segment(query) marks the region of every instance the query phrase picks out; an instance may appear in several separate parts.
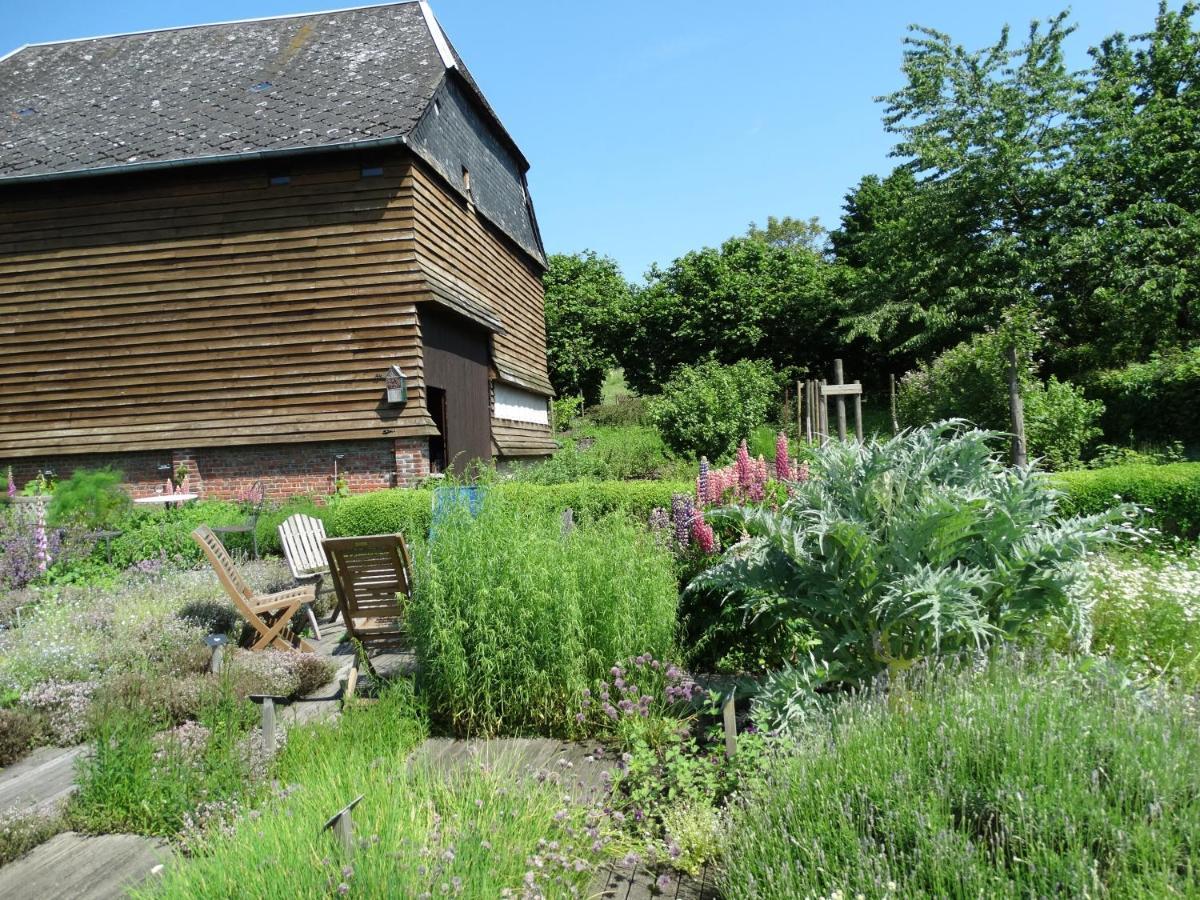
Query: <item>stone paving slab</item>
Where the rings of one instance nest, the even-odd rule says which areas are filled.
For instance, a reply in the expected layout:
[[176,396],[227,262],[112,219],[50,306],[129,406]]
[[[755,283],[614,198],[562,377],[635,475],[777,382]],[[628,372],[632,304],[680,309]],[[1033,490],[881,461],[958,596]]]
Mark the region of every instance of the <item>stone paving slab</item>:
[[0,813],[15,810],[22,813],[47,814],[55,812],[75,790],[74,780],[76,759],[86,750],[86,744],[68,748],[41,747],[6,769],[0,770]]
[[151,877],[155,866],[169,862],[170,852],[165,843],[136,835],[112,835],[88,836],[66,831],[36,848],[20,859],[0,869],[0,897],[10,900],[112,900],[126,896],[128,889]]

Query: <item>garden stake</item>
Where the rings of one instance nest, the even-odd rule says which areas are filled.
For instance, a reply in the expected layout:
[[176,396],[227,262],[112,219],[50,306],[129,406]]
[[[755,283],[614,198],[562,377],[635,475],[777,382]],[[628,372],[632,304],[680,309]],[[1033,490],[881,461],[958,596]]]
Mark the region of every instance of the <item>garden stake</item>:
[[735,700],[736,688],[731,688],[722,706],[722,714],[724,727],[726,758],[733,758],[736,752],[736,727]]
[[274,704],[276,697],[264,695],[251,695],[249,699],[261,701],[262,707],[262,720],[263,746],[268,758],[273,758],[276,750],[275,708]]
[[562,532],[564,536],[568,535],[575,529],[574,513],[572,508],[568,507],[563,511],[562,518]]
[[362,799],[364,795],[360,795],[332,816],[323,826],[322,832],[333,828],[335,835],[342,847],[347,858],[353,855],[354,847],[352,811]]

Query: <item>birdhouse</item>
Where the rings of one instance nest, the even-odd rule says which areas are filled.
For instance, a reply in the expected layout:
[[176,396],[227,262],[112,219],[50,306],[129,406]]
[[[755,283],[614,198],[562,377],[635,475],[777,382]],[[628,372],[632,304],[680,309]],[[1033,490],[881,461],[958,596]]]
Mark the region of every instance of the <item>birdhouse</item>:
[[384,376],[388,404],[401,405],[407,402],[407,379],[398,366],[392,365]]

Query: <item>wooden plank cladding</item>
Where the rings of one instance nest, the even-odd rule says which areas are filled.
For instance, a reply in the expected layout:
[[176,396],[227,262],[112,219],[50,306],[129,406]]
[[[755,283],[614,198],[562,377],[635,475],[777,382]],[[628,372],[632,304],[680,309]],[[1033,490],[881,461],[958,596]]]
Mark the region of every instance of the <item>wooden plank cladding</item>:
[[[422,401],[417,305],[429,294],[411,262],[413,222],[409,164],[397,156],[379,177],[363,178],[357,157],[341,154],[288,165],[289,185],[272,185],[268,168],[246,164],[0,188],[0,456],[415,436],[433,431]],[[412,375],[412,401],[400,410],[385,405],[380,375],[394,362]]]
[[[0,186],[0,458],[384,438],[412,440],[438,433],[425,403],[420,310],[434,303],[486,326],[497,372],[518,372],[525,386],[548,392],[540,267],[405,150],[370,160],[383,174],[364,176],[363,160],[352,152],[288,160],[286,185],[270,183],[277,170],[258,162],[13,186]],[[523,455],[552,447],[548,427],[523,425],[513,428],[493,419],[494,445]],[[409,377],[409,401],[401,408],[385,404],[382,374],[394,363]]]

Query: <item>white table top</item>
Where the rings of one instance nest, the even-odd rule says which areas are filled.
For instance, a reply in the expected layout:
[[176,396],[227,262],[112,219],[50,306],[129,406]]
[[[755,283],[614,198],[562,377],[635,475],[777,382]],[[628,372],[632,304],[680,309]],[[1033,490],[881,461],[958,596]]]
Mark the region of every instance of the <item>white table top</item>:
[[183,502],[198,499],[198,493],[187,493],[165,494],[153,495],[134,499],[134,503],[166,503]]

